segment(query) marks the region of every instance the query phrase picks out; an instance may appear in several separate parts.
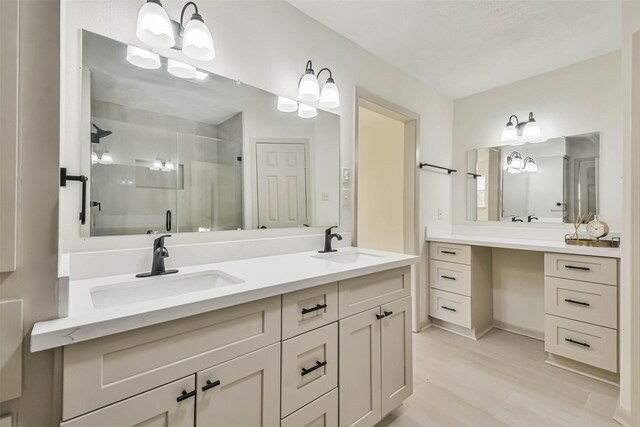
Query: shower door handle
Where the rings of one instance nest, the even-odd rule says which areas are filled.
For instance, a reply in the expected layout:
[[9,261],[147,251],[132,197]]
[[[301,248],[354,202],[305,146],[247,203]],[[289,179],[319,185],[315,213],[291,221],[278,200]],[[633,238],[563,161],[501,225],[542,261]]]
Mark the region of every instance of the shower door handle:
[[166,213],[166,222],[165,227],[167,232],[171,231],[172,225],[172,215],[171,210],[167,210]]
[[81,211],[79,217],[80,222],[84,225],[86,221],[86,207],[87,203],[86,198],[86,185],[88,178],[84,175],[67,175],[67,168],[60,168],[60,187],[66,187],[67,181],[77,181],[82,183],[81,192]]

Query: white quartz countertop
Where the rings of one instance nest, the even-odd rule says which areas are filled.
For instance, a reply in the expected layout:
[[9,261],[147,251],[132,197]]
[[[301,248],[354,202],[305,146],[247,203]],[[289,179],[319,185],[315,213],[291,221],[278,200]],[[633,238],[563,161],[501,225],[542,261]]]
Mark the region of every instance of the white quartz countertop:
[[590,247],[568,245],[562,241],[535,240],[518,238],[495,237],[455,234],[437,234],[431,235],[427,234],[426,241],[450,243],[478,246],[537,251],[561,253],[592,256],[618,258],[622,257],[620,248],[612,248]]
[[[31,352],[68,345],[219,309],[345,279],[410,265],[419,261],[417,256],[357,248],[342,248],[333,254],[359,253],[373,255],[359,258],[347,263],[340,263],[317,257],[317,251],[247,259],[179,268],[179,273],[145,279],[137,279],[131,274],[73,281],[69,282],[69,317],[36,323],[31,334]],[[95,308],[91,294],[92,289],[140,280],[156,280],[162,277],[169,277],[173,279],[208,271],[219,271],[243,280],[236,284],[107,308]]]

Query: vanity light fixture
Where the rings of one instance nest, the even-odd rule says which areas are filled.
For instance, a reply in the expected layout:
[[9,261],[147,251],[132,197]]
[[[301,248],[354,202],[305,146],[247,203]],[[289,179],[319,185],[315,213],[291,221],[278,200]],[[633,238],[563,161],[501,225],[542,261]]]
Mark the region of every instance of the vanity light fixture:
[[300,103],[298,109],[298,116],[302,118],[312,118],[317,116],[317,110],[315,107]]
[[175,170],[175,166],[173,162],[169,159],[165,162],[163,169],[162,167],[162,171],[170,172]]
[[537,172],[538,168],[535,162],[532,157],[527,156],[523,161],[524,165],[524,170],[527,172]]
[[278,96],[277,107],[279,111],[284,112],[294,112],[299,109],[298,108],[298,103],[295,101],[288,98],[282,96]]
[[197,76],[197,72],[196,68],[188,64],[172,59],[168,59],[167,67],[167,71],[171,74],[177,77],[185,79],[192,79]]
[[513,151],[507,158],[507,165],[509,169],[521,170],[524,166],[524,163],[520,153],[516,151]]
[[102,164],[108,165],[113,163],[113,158],[111,154],[108,150],[109,149],[105,149],[105,150],[102,154],[99,160],[99,163]]
[[[539,125],[534,118],[531,111],[527,122],[520,123],[516,115],[511,115],[508,122],[502,131],[500,140],[503,142],[512,142],[517,141],[519,136],[526,140],[537,139],[541,137],[541,130]],[[515,124],[511,119],[515,117]]]
[[[319,106],[326,108],[336,108],[340,106],[339,92],[334,80],[330,68],[322,68],[316,75],[312,67],[312,61],[308,59],[305,69],[305,73],[300,80],[298,88],[298,98],[303,101],[310,102],[314,102],[319,100]],[[327,71],[329,76],[320,92],[320,88],[318,78],[323,71]]]
[[[186,56],[194,60],[207,61],[215,58],[215,48],[210,30],[199,13],[197,5],[193,1],[188,2],[183,6],[179,22],[171,20],[161,4],[160,0],[147,0],[138,13],[136,36],[145,43],[153,47],[161,49],[171,48],[182,50]],[[184,26],[184,17],[186,10],[189,6],[193,6],[195,10],[188,22]]]
[[158,156],[153,162],[151,168],[150,166],[150,170],[152,170],[156,171],[161,170],[163,166],[162,162]]
[[159,55],[150,51],[143,49],[130,45],[128,45],[126,58],[128,62],[138,67],[145,69],[157,69],[161,67],[160,59]]

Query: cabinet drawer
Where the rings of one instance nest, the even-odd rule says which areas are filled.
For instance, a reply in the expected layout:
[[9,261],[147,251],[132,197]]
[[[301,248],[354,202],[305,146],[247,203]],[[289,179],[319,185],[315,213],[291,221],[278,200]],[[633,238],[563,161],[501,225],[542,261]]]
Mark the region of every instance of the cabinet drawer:
[[545,253],[545,264],[544,271],[546,276],[550,276],[575,280],[585,281],[610,285],[617,285],[617,259],[613,258],[596,257],[575,255],[549,253]]
[[193,427],[195,412],[195,397],[189,397],[178,402],[177,398],[182,395],[182,391],[191,392],[195,390],[195,375],[173,382],[87,414],[62,423],[60,427],[129,427],[146,425],[167,425],[173,427]]
[[550,277],[545,277],[545,313],[611,328],[617,329],[617,287]]
[[338,323],[334,323],[287,340],[282,343],[282,375],[281,388],[282,416],[286,416],[336,387],[338,380]]
[[336,388],[313,402],[288,416],[281,421],[281,427],[338,427],[338,390]]
[[434,242],[430,242],[430,258],[434,260],[446,261],[470,265],[471,263],[471,246],[448,243]]
[[63,391],[63,419],[69,419],[153,388],[266,346],[280,341],[281,296],[270,298],[134,330],[111,336],[70,345],[64,348]]
[[462,326],[466,328],[471,328],[471,298],[469,297],[447,292],[432,288],[430,298],[430,315],[435,318]]
[[430,260],[430,286],[434,288],[467,296],[471,296],[471,266],[442,261],[434,260]]
[[545,315],[545,351],[613,372],[617,372],[617,334],[616,330],[577,321],[562,318],[551,315]]
[[402,267],[404,268],[395,269],[359,277],[339,282],[338,286],[339,292],[339,316],[341,319],[352,315],[381,305],[406,296],[411,295],[411,267]]
[[315,287],[298,291],[283,295],[282,300],[282,336],[283,340],[325,325],[338,320],[338,296],[337,283],[331,283],[329,284]]

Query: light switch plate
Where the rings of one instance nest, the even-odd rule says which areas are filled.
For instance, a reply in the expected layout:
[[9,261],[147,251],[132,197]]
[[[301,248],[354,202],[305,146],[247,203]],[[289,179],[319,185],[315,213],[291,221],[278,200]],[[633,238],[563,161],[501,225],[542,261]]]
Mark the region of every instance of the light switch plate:
[[351,196],[350,189],[343,189],[342,192],[342,206],[344,206],[345,207],[350,205],[351,200]]
[[349,184],[350,180],[350,169],[348,168],[342,168],[342,184]]

